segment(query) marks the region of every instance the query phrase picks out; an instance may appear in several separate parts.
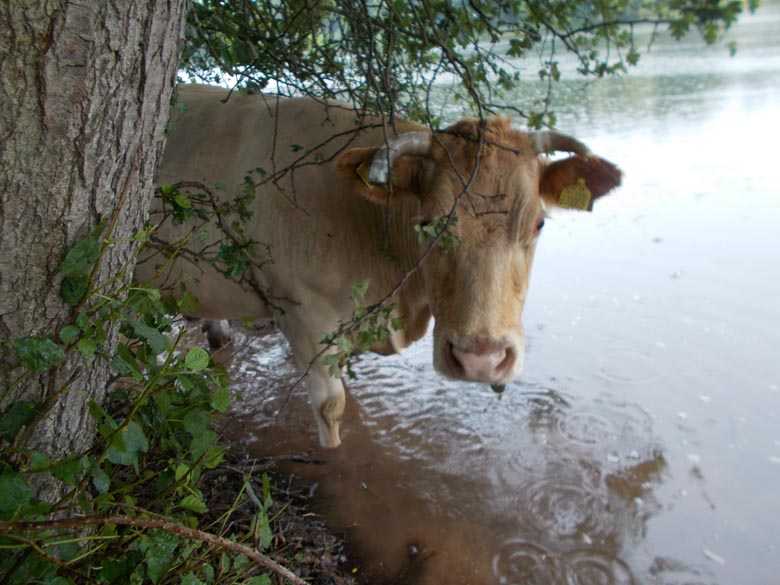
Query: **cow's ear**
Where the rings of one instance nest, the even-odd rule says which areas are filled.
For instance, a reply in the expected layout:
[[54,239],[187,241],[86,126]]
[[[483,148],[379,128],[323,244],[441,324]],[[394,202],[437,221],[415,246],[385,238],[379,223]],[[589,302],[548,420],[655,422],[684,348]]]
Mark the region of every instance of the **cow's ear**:
[[568,158],[549,163],[544,169],[540,182],[540,194],[548,205],[574,209],[578,209],[591,211],[594,200],[608,193],[620,185],[622,173],[612,162],[594,156],[586,157],[575,155]]
[[372,202],[385,204],[392,190],[392,203],[398,203],[403,198],[414,194],[414,175],[418,165],[416,159],[420,157],[404,156],[395,161],[392,170],[392,188],[388,189],[384,186],[370,183],[368,179],[370,166],[379,147],[367,147],[363,148],[354,148],[347,150],[338,156],[335,162],[337,171],[342,177],[348,181],[358,194]]

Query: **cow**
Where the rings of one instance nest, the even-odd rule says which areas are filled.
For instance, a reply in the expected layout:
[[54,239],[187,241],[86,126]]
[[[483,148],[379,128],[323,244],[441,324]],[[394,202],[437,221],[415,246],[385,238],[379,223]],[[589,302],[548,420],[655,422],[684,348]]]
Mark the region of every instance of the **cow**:
[[[249,269],[257,287],[226,278],[212,266],[182,257],[160,270],[160,259],[141,260],[136,273],[139,280],[181,285],[200,299],[195,315],[210,319],[274,319],[290,342],[295,363],[308,377],[308,392],[322,447],[338,447],[345,400],[343,381],[327,365],[322,355],[339,355],[339,347],[322,345],[323,337],[351,321],[355,307],[355,283],[369,283],[360,300],[367,307],[386,299],[392,309],[389,319],[404,326],[387,327],[387,335],[370,349],[382,354],[398,353],[425,334],[433,317],[433,367],[445,377],[500,386],[519,377],[523,369],[525,340],[521,321],[535,248],[549,208],[560,205],[590,209],[594,200],[618,187],[621,181],[621,170],[569,135],[551,131],[528,132],[512,128],[508,118],[464,119],[440,131],[407,120],[375,117],[336,101],[241,94],[209,86],[183,85],[178,94],[187,107],[169,137],[158,176],[158,184],[209,185],[221,200],[230,197],[255,172],[254,198],[244,237],[262,245],[266,258]],[[173,241],[187,233],[187,226],[165,221],[157,229],[159,239]],[[197,239],[218,238],[214,225]],[[554,160],[547,155],[557,151],[571,155]]]

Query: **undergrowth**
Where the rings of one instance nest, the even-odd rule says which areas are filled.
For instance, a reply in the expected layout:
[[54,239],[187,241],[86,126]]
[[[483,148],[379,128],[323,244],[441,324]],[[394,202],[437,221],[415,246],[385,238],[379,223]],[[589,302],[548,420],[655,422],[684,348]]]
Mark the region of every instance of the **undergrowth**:
[[[51,460],[43,451],[27,447],[25,440],[46,409],[44,401],[18,401],[0,416],[0,583],[63,585],[73,583],[234,584],[267,585],[275,573],[282,582],[304,583],[263,554],[273,546],[270,481],[249,471],[228,510],[208,511],[201,478],[221,463],[226,449],[215,430],[216,419],[230,404],[227,372],[203,348],[180,349],[181,333],[175,322],[181,313],[195,310],[198,300],[182,289],[176,298],[157,289],[135,285],[97,286],[93,279],[110,239],[110,228],[103,224],[71,249],[60,267],[63,277],[60,295],[73,309],[73,320],[52,336],[2,340],[10,347],[17,384],[26,376],[57,370],[74,351],[85,360],[103,360],[111,369],[113,382],[106,403],[89,402],[89,414],[98,430],[94,442],[87,450]],[[232,236],[222,251],[221,262],[245,263],[246,243],[234,224]],[[240,506],[254,510],[250,526],[236,525],[231,518]],[[186,196],[165,188],[179,212],[193,208]],[[66,494],[53,502],[42,496],[52,484]],[[139,243],[146,243],[154,231],[149,227],[135,236]],[[120,342],[110,342],[117,328]]]

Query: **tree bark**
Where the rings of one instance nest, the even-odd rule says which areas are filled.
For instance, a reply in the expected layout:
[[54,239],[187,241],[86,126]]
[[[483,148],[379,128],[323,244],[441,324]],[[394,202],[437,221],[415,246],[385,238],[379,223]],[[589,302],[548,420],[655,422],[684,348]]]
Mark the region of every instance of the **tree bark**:
[[[61,329],[74,319],[73,309],[58,296],[62,275],[57,271],[68,250],[104,220],[116,219],[110,246],[98,269],[95,281],[99,285],[120,274],[120,284],[131,278],[133,245],[130,239],[141,228],[152,196],[154,175],[161,156],[180,47],[186,0],[109,1],[79,2],[64,0],[0,0],[0,241],[0,338],[7,341],[33,335],[56,338]],[[47,412],[25,439],[25,446],[40,449],[53,457],[85,448],[93,438],[95,428],[86,410],[89,400],[101,401],[105,397],[109,373],[106,361],[69,355],[63,364],[46,373],[21,376],[21,368],[12,369],[13,360],[6,343],[0,344],[0,412],[21,400],[43,401]]]

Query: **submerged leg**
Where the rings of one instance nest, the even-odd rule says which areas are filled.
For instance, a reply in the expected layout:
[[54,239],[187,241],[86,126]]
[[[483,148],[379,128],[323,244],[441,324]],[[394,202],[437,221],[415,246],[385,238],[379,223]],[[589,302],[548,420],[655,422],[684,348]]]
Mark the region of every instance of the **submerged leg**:
[[341,379],[331,376],[325,367],[318,364],[313,366],[309,373],[308,388],[309,398],[318,426],[320,444],[324,447],[333,448],[340,446],[340,426],[345,406],[345,391]]
[[[319,443],[324,447],[333,448],[340,446],[340,428],[345,406],[345,390],[340,376],[331,376],[328,369],[322,362],[322,356],[316,357],[323,348],[317,341],[319,334],[315,331],[327,331],[334,328],[327,325],[315,326],[311,319],[298,318],[292,310],[278,317],[278,321],[292,347],[295,362],[301,372],[307,372],[309,400],[318,426]],[[337,323],[335,317],[332,322]]]
[[206,333],[208,342],[211,349],[219,349],[231,343],[233,339],[232,334],[232,329],[228,320],[222,319],[220,320],[209,320],[204,323],[201,330]]

